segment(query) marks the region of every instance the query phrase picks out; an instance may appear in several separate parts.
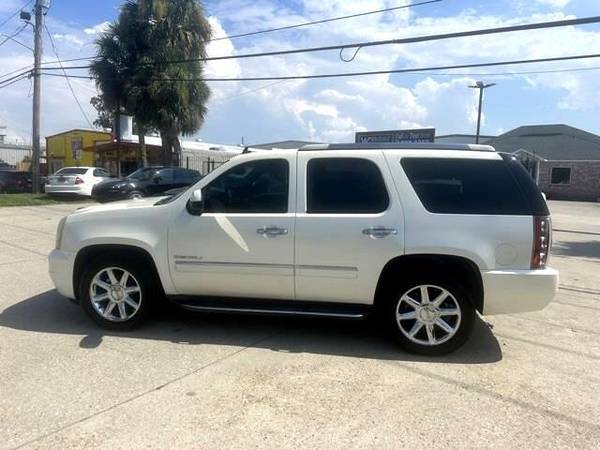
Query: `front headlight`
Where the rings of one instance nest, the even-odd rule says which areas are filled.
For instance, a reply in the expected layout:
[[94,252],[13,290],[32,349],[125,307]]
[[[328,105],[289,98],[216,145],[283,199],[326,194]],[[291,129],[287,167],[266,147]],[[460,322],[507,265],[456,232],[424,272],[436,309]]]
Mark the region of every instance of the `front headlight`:
[[63,236],[64,228],[66,221],[67,217],[63,217],[60,221],[58,225],[56,237],[55,248],[60,251]]

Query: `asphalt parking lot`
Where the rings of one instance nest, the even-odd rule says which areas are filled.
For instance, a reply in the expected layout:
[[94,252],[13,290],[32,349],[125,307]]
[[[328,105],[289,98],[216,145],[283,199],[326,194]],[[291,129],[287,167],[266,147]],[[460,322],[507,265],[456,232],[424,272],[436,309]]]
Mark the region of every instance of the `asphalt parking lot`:
[[397,448],[484,447],[507,448],[596,448],[600,439],[600,234],[600,204],[551,202],[555,232],[552,265],[561,271],[561,290],[555,301],[543,312],[478,319],[473,336],[463,349],[445,358],[417,357],[401,352],[368,323],[269,319],[254,317],[195,315],[171,311],[140,330],[126,334],[104,332],[93,325],[76,306],[57,295],[47,273],[46,255],[53,247],[57,220],[79,205],[0,208],[0,448],[190,448]]

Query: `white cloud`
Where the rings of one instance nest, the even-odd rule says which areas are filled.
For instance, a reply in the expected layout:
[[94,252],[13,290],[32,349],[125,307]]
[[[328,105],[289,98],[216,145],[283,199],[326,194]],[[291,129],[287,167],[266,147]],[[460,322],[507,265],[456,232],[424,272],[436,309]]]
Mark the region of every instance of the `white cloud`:
[[536,0],[537,2],[538,3],[555,8],[563,8],[571,1],[569,0]]
[[84,33],[88,35],[96,35],[101,34],[107,31],[110,25],[110,22],[106,21],[103,22],[98,24],[92,27],[84,29]]

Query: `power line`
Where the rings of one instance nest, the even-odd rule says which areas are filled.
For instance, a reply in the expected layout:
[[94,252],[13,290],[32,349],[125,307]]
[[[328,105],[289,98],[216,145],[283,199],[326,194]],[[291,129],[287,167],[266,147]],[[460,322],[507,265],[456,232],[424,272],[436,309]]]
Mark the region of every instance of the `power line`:
[[0,81],[0,87],[4,87],[4,83],[6,83],[10,82],[15,79],[23,77],[23,78],[31,76],[31,70],[23,72],[21,72],[7,79]]
[[430,0],[422,2],[399,6],[376,10],[360,13],[344,16],[307,22],[275,28],[267,29],[244,33],[214,38],[209,41],[217,41],[227,39],[234,39],[244,37],[273,32],[286,30],[313,25],[354,18],[368,15],[377,14],[429,4],[440,2],[444,0]]
[[[151,79],[151,81],[178,82],[193,82],[204,81],[208,82],[247,81],[272,81],[285,80],[316,79],[350,77],[389,74],[404,74],[413,73],[432,72],[440,70],[448,70],[468,68],[489,67],[539,63],[600,58],[600,54],[585,54],[583,55],[575,55],[555,57],[515,60],[482,63],[462,64],[439,66],[372,71],[306,75],[259,77],[217,78],[196,78],[192,79],[180,78],[159,78]],[[51,76],[87,79],[94,79],[90,76],[74,75],[63,75],[43,72],[43,75]],[[564,70],[579,70],[577,69],[561,69]],[[546,71],[540,71],[541,74]]]
[[[27,27],[27,23],[26,23],[15,31],[12,35],[3,35],[6,36],[4,40],[0,42],[0,46],[4,45],[7,41],[12,40],[22,32],[23,32],[26,27]],[[20,44],[23,45],[25,44]]]
[[0,23],[0,27],[4,26],[7,23],[19,14],[21,11],[23,9],[30,5],[33,1],[34,0],[29,0],[23,5],[14,13]]
[[7,81],[0,84],[0,89],[2,89],[10,86],[16,83],[25,79],[29,78],[29,76],[20,76],[12,79],[12,81]]
[[[77,104],[84,118],[90,127],[94,129],[94,127],[82,106],[74,90],[70,80],[67,76],[65,79],[73,97]],[[48,36],[54,53],[58,61],[60,66],[63,67],[59,54],[54,41],[48,28],[44,23],[44,27]],[[67,73],[63,68],[63,73],[66,77]]]
[[9,40],[10,40],[23,47],[31,51],[33,51],[33,48],[14,38],[10,36],[3,33],[0,33],[0,36],[5,37]]
[[[407,44],[432,41],[474,36],[490,35],[494,34],[521,31],[543,29],[586,24],[596,23],[600,22],[600,16],[594,16],[585,18],[546,22],[476,30],[432,35],[386,40],[338,45],[285,50],[244,54],[199,58],[147,63],[139,65],[151,65],[174,64],[209,61],[250,58],[270,56],[277,56],[293,54],[338,50],[396,44]],[[90,65],[84,66],[72,66],[64,68],[69,70],[90,69]],[[44,70],[63,70],[63,67],[45,67]]]
[[[19,72],[24,73],[30,72],[32,67],[30,64],[29,66],[23,67],[7,73],[2,75],[0,75],[0,79],[17,73]],[[0,84],[2,81],[0,80]]]
[[[423,2],[371,11],[350,15],[320,20],[271,29],[262,30],[246,33],[215,38],[209,40],[206,42],[219,41],[217,40],[232,39],[247,36],[283,30],[330,22],[358,17],[373,14],[381,13],[408,8],[444,1],[445,0],[429,0]],[[63,59],[61,63],[83,61],[88,61],[96,59],[95,55],[88,57],[83,57],[68,59]],[[55,60],[40,63],[43,65],[56,63],[59,61]]]

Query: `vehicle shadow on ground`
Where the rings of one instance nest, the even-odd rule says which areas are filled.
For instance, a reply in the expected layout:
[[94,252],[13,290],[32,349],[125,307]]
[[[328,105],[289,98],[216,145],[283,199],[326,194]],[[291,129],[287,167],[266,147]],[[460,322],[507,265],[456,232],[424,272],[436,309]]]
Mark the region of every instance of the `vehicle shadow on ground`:
[[552,248],[553,254],[559,256],[593,258],[600,259],[600,240],[591,240],[589,241],[559,241],[555,242]]
[[83,312],[80,307],[70,302],[53,290],[30,298],[9,307],[0,314],[0,326],[17,330],[47,333],[83,335],[79,344],[81,348],[92,349],[100,346],[104,336],[121,336],[125,338],[159,340],[185,345],[216,345],[253,347],[291,353],[310,353],[386,360],[467,364],[485,364],[502,360],[502,351],[488,324],[477,317],[472,337],[462,348],[450,355],[439,357],[416,356],[402,351],[381,330],[381,326],[373,320],[363,321],[340,321],[320,319],[301,319],[197,313],[181,310],[173,306],[164,308],[164,312],[140,329],[129,332],[113,332],[98,328]]

